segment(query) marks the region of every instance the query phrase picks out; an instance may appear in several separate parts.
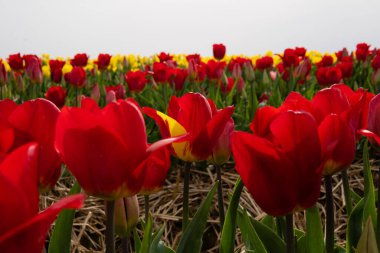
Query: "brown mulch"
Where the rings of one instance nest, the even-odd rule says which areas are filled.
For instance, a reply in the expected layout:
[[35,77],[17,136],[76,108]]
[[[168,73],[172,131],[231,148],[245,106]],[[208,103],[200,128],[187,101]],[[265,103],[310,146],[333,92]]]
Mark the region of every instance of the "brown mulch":
[[[162,191],[150,196],[150,210],[154,223],[154,232],[165,225],[163,239],[166,244],[176,248],[181,237],[182,207],[182,169],[178,164],[169,174]],[[105,220],[104,201],[93,197],[88,197],[83,208],[76,212],[72,235],[71,252],[104,252],[105,247],[104,242]],[[191,218],[217,179],[214,167],[210,166],[205,169],[192,168],[191,172],[189,196],[190,211]],[[347,217],[345,213],[345,204],[342,181],[339,174],[333,177],[333,187],[335,210],[335,230],[339,244],[344,246],[347,221]],[[212,207],[209,213],[208,224],[203,236],[203,252],[218,252],[220,236],[220,230],[216,195]],[[61,176],[61,178],[53,190],[41,197],[41,210],[67,195],[73,182],[71,175]],[[225,208],[228,209],[228,199],[239,175],[232,169],[234,165],[230,164],[222,168],[222,176]],[[361,196],[364,189],[363,180],[362,165],[360,161],[351,165],[348,171],[349,179],[351,188]],[[245,208],[254,217],[259,220],[265,216],[248,192],[244,189],[240,199],[240,205]],[[296,227],[304,231],[305,223],[302,211],[295,215]],[[318,204],[324,222],[325,213],[323,205],[325,196],[322,184],[320,200]],[[244,250],[244,246],[237,228],[236,245],[235,250],[239,252]],[[139,195],[140,211],[140,219],[144,220],[144,197]],[[142,237],[141,225],[137,226],[141,239]],[[371,169],[378,169],[373,165]],[[50,232],[46,240],[49,240]]]

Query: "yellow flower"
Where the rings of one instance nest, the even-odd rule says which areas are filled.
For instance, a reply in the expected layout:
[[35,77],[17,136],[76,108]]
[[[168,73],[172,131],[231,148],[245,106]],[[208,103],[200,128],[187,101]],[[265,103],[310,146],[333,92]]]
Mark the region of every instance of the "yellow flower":
[[62,70],[63,74],[63,75],[69,72],[71,72],[71,71],[73,68],[69,61],[66,61],[65,65],[64,65]]
[[44,77],[50,77],[50,69],[49,65],[45,65],[41,67],[43,68],[42,69]]

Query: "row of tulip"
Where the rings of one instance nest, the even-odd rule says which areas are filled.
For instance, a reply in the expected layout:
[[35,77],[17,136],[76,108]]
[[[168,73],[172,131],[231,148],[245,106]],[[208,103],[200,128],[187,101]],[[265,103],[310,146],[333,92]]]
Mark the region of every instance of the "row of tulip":
[[[81,208],[85,195],[73,196],[38,214],[38,194],[52,189],[61,175],[62,162],[88,195],[96,196],[106,201],[107,225],[106,238],[107,252],[114,252],[114,218],[116,218],[116,231],[120,237],[128,238],[131,228],[121,225],[120,210],[125,210],[125,198],[141,194],[147,195],[160,190],[171,165],[170,154],[185,162],[183,198],[183,236],[176,252],[200,252],[201,237],[213,194],[218,187],[220,224],[222,232],[220,252],[232,252],[236,222],[247,235],[246,248],[261,252],[286,252],[296,252],[295,245],[305,245],[303,249],[297,247],[297,252],[332,252],[340,249],[334,245],[334,229],[331,176],[341,172],[345,189],[346,211],[352,226],[364,231],[361,237],[357,230],[348,233],[346,250],[351,253],[354,248],[361,250],[363,240],[372,247],[377,247],[375,235],[379,235],[373,182],[368,166],[364,166],[366,189],[362,200],[354,203],[346,176],[346,170],[354,160],[361,133],[376,141],[380,140],[378,118],[379,97],[362,88],[355,88],[359,84],[348,80],[352,85],[337,84],[319,91],[301,73],[308,59],[297,54],[293,58],[286,49],[282,57],[283,72],[274,69],[260,70],[256,61],[255,69],[246,62],[230,71],[223,61],[209,61],[208,65],[223,66],[220,76],[214,79],[209,76],[204,80],[199,81],[199,64],[190,61],[189,70],[196,69],[195,74],[185,82],[192,85],[178,92],[167,78],[156,89],[145,90],[140,94],[129,92],[127,100],[117,94],[124,86],[107,93],[103,89],[108,69],[99,65],[98,85],[82,89],[77,84],[91,77],[78,65],[66,74],[68,82],[59,87],[71,88],[72,93],[58,105],[41,98],[31,100],[27,98],[40,96],[51,83],[32,79],[35,68],[12,70],[13,77],[2,84],[2,94],[13,98],[0,100],[0,180],[5,181],[1,190],[1,213],[7,222],[0,230],[0,247],[3,252],[41,252],[45,236],[50,224],[62,208]],[[237,206],[243,183],[238,181],[226,215],[224,215],[220,166],[230,160],[231,151],[242,181],[257,203],[265,212],[280,219],[285,215],[287,220],[286,243],[267,226],[263,228]],[[205,160],[216,167],[218,182],[210,192],[193,219],[189,222],[188,195],[189,176],[193,163]],[[355,54],[359,77],[368,77],[376,73],[374,65],[379,54],[359,44]],[[160,243],[159,233],[152,237],[147,214],[144,237],[141,247],[135,246],[136,252],[158,252],[158,246],[173,251]],[[251,84],[240,91],[235,81],[231,92],[223,95],[220,85],[224,71],[244,78]],[[324,242],[320,217],[315,205],[319,196],[323,176],[326,187],[326,242]],[[315,223],[304,232],[298,230],[298,242],[294,244],[293,213],[306,210],[307,222]],[[24,90],[23,95],[11,92],[16,87],[18,74],[29,78],[31,95]],[[147,136],[144,114],[155,121],[161,133]],[[166,78],[172,60],[163,61],[165,72],[153,70],[151,81],[159,83],[160,74]],[[273,92],[267,102],[270,106],[259,105],[257,90],[266,90]],[[214,54],[216,60],[224,58],[223,46],[217,45]],[[23,57],[32,67],[41,62],[33,56]],[[14,242],[24,237],[30,238],[30,242],[21,245]],[[376,86],[366,82],[364,86],[376,91]],[[363,147],[366,163],[368,154],[367,143]],[[317,72],[329,67],[316,64]],[[202,93],[186,92],[191,88]],[[248,122],[253,134],[247,133]],[[68,243],[60,247],[69,250]],[[79,96],[79,92],[92,97]]]

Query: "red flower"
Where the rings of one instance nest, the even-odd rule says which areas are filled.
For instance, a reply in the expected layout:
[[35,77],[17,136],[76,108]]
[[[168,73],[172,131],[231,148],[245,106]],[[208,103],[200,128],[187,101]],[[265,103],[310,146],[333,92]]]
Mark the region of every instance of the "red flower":
[[226,63],[222,61],[209,60],[207,63],[206,67],[206,71],[207,77],[209,80],[220,80],[223,74],[225,69]]
[[56,134],[56,148],[68,168],[77,179],[80,184],[88,194],[107,199],[115,199],[123,197],[132,196],[140,191],[144,180],[145,170],[144,163],[151,153],[168,144],[180,138],[159,141],[148,147],[144,118],[135,102],[131,100],[120,100],[116,102],[111,102],[101,110],[92,99],[82,100],[82,108],[71,107],[64,107],[57,121]]
[[15,138],[13,148],[20,146],[31,141],[37,142],[39,144],[38,149],[40,150],[38,158],[38,179],[40,190],[45,191],[50,189],[54,186],[60,175],[61,169],[61,161],[54,147],[55,129],[56,121],[60,112],[58,108],[51,102],[41,98],[32,100],[30,100],[25,102],[21,105],[14,108],[7,118],[15,133]]
[[284,66],[282,62],[280,62],[276,67],[279,73],[280,75],[281,73],[281,77],[284,81],[288,81],[289,79],[289,70],[284,68]]
[[188,73],[187,69],[175,68],[173,74],[174,72],[173,82],[176,90],[178,91],[183,90],[184,86],[185,83],[188,75]]
[[[260,207],[269,214],[275,216],[280,216],[305,209],[313,205],[317,200],[319,196],[322,172],[321,167],[321,150],[318,135],[317,124],[314,118],[308,113],[300,111],[286,111],[273,114],[268,118],[272,118],[269,125],[268,138],[258,136],[259,135],[242,132],[235,132],[232,136],[232,152],[234,156],[237,171],[240,175],[246,187]],[[269,117],[261,115],[265,118]]]
[[162,52],[161,53],[157,55],[161,63],[163,63],[167,61],[172,61],[173,58],[174,57],[169,54]]
[[343,58],[349,57],[349,54],[347,49],[345,48],[343,48],[343,49],[335,53],[336,57],[337,57],[338,61],[342,61]]
[[56,83],[60,83],[62,78],[62,70],[65,64],[65,62],[60,60],[50,60],[49,63],[51,76],[51,80]]
[[299,57],[296,53],[294,49],[293,49],[287,48],[289,49],[285,49],[282,58],[284,68],[296,67],[299,63]]
[[79,53],[81,54],[76,54],[72,60],[71,58],[71,65],[75,67],[75,66],[78,67],[86,67],[88,62],[88,58],[87,54],[83,53]]
[[244,64],[252,64],[250,59],[249,58],[237,57],[231,60],[228,65],[228,70],[233,73],[234,69],[239,68],[239,69],[243,68]]
[[23,59],[20,54],[20,53],[17,54],[9,55],[8,59],[8,63],[13,71],[19,71],[23,69],[24,68],[23,63]]
[[173,152],[176,156],[185,161],[196,161],[209,159],[213,151],[228,122],[231,118],[234,108],[230,107],[217,111],[214,103],[198,93],[187,93],[180,98],[173,96],[169,102],[168,115],[162,113],[151,108],[145,108],[143,109],[146,114],[154,119],[159,127],[163,137],[177,136],[181,134],[189,133],[188,141],[181,143],[176,143],[172,144]]
[[320,62],[316,63],[317,68],[325,67],[329,67],[333,65],[333,57],[329,55],[324,55],[326,56],[323,56]]
[[341,70],[342,76],[343,79],[347,79],[351,77],[353,73],[353,65],[352,61],[343,61],[339,63],[335,66],[337,67]]
[[86,77],[86,71],[81,67],[74,67],[71,72],[70,72],[65,75],[65,77],[70,84],[76,88],[80,88],[84,86],[85,85]]
[[128,71],[126,75],[125,73],[125,80],[127,84],[129,90],[135,92],[139,92],[143,90],[144,89],[147,82],[145,73],[139,70],[135,71]]
[[111,55],[107,54],[99,54],[98,57],[97,61],[95,61],[95,64],[97,64],[99,70],[103,70],[107,69],[108,65],[109,66],[111,58]]
[[47,91],[45,94],[45,98],[50,101],[54,103],[58,108],[62,108],[64,106],[67,93],[67,90],[60,86],[51,86]]
[[380,55],[378,54],[376,54],[371,63],[372,66],[375,71],[379,69],[380,67]]
[[125,87],[121,84],[117,85],[109,86],[106,86],[106,91],[107,93],[111,91],[113,91],[115,94],[115,98],[118,99],[124,99],[125,97],[126,92]]
[[295,50],[295,54],[302,58],[304,58],[306,53],[306,49],[303,47],[296,47]]
[[225,45],[221,44],[213,44],[213,54],[214,58],[218,60],[222,60],[224,57],[226,53],[226,49]]
[[25,55],[24,58],[25,62],[25,66],[26,72],[33,83],[41,84],[43,80],[43,76],[41,64],[41,61],[37,56],[33,55]]
[[37,147],[33,144],[29,144],[21,147],[11,153],[0,164],[0,214],[3,220],[0,229],[0,244],[1,252],[6,253],[22,252],[41,253],[45,242],[45,238],[51,224],[62,209],[77,209],[82,207],[85,196],[81,194],[74,195],[61,200],[38,214],[38,204],[39,200],[38,191],[36,183],[37,179],[37,167],[36,160],[38,156]]
[[200,64],[201,62],[201,58],[199,54],[189,54],[191,55],[187,55],[186,58],[189,63],[191,62],[189,61],[194,61],[195,64]]
[[8,74],[3,63],[2,62],[1,58],[0,61],[0,86],[2,86],[6,85],[8,78]]
[[17,108],[17,104],[11,100],[9,99],[3,99],[5,100],[0,100],[0,162],[4,156],[10,151],[14,144],[15,136],[15,134],[13,128],[9,122],[8,119],[9,115]]
[[154,80],[158,83],[164,83],[168,81],[168,67],[165,63],[155,62],[153,65],[153,76]]
[[319,85],[322,86],[327,86],[335,83],[339,83],[341,81],[342,77],[342,73],[339,67],[320,67],[316,72],[316,77]]
[[359,61],[365,61],[370,52],[369,51],[370,46],[368,44],[364,43],[360,43],[358,44],[357,44],[355,53],[356,57]]
[[265,56],[261,58],[256,61],[256,68],[262,71],[266,69],[272,68],[273,64],[273,58],[269,56]]

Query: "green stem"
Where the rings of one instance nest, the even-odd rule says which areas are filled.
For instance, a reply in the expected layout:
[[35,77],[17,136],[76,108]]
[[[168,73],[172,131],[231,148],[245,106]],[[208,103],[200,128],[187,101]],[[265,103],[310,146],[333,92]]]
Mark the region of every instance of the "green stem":
[[115,253],[114,231],[115,222],[114,221],[114,217],[115,201],[113,200],[108,200],[110,201],[106,201],[106,230],[105,235],[106,249],[106,253]]
[[377,241],[378,248],[380,245],[380,169],[379,167],[378,173],[377,190],[378,197],[377,202],[377,225],[376,229],[377,235],[376,233]]
[[286,237],[287,253],[295,253],[295,244],[294,237],[293,220],[293,213],[286,215]]
[[222,181],[221,174],[221,170],[219,165],[214,165],[215,169],[216,169],[218,185],[218,206],[219,210],[220,226],[221,230],[223,227],[223,226],[225,218],[224,206],[223,195]]
[[150,209],[149,200],[149,195],[144,195],[144,200],[145,216],[145,223],[147,223],[149,215],[149,207]]
[[185,231],[186,228],[188,223],[189,217],[189,190],[190,172],[191,163],[186,161],[185,165],[184,177],[183,196],[183,216],[182,227],[182,231]]
[[352,201],[351,194],[348,177],[347,172],[347,170],[343,170],[341,173],[343,185],[344,195],[345,199],[346,207],[347,218],[348,216],[349,218],[352,211]]
[[334,251],[334,207],[332,189],[332,179],[331,175],[327,175],[323,178],[325,179],[326,201],[326,253],[333,253]]
[[131,252],[129,250],[129,236],[122,238],[121,241],[121,249],[122,253],[127,253]]

